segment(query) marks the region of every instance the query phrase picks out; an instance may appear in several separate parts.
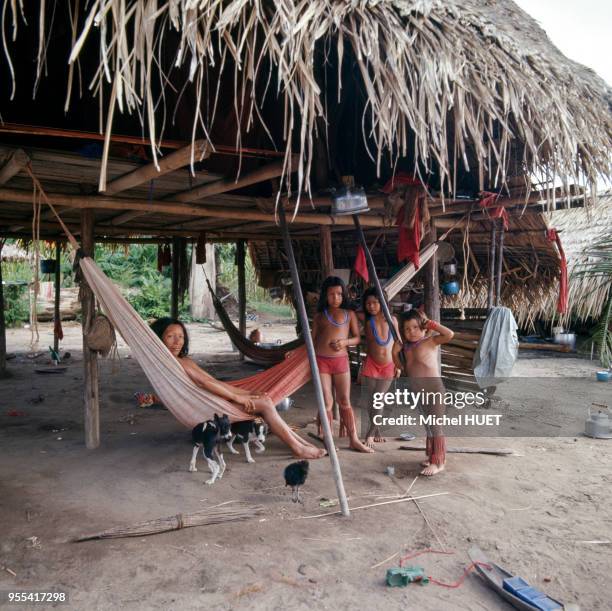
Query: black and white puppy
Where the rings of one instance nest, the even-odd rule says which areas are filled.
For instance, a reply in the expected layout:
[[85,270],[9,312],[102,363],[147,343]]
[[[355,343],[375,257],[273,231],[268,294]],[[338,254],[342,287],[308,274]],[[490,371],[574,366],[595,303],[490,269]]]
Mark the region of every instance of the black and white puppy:
[[231,425],[232,438],[227,443],[229,451],[233,454],[240,454],[233,446],[235,441],[242,443],[245,453],[247,463],[254,463],[255,461],[252,457],[249,446],[251,440],[256,446],[256,452],[261,453],[265,451],[264,443],[266,439],[268,428],[264,421],[260,419],[250,421],[246,421],[236,422]]
[[226,465],[222,455],[219,450],[220,443],[226,442],[231,439],[231,427],[229,419],[227,415],[219,416],[216,413],[213,420],[206,421],[195,426],[192,430],[192,438],[194,445],[191,461],[189,467],[189,472],[197,472],[196,461],[198,450],[202,448],[203,455],[207,462],[213,476],[205,483],[211,485],[218,479],[222,478]]

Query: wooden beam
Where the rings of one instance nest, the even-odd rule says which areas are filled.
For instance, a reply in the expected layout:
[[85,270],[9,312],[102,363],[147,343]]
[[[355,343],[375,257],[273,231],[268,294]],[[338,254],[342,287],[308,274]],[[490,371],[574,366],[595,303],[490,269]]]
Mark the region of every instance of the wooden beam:
[[181,148],[160,159],[157,165],[153,162],[149,164],[134,170],[108,183],[104,192],[108,195],[112,195],[132,188],[162,176],[192,163],[192,161],[197,163],[210,156],[211,152],[210,145],[204,140],[196,140],[192,145],[188,145]]
[[0,168],[0,185],[3,185],[20,172],[26,166],[29,161],[28,155],[21,149],[17,149],[12,154],[2,168]]
[[[169,199],[180,202],[189,202],[204,199],[204,198],[234,190],[282,175],[285,166],[284,161],[279,161],[264,166],[253,171],[239,178],[227,178],[209,183],[187,191],[169,196]],[[296,164],[292,167],[296,168]]]
[[[240,333],[246,337],[246,287],[245,264],[245,240],[239,240],[236,244],[236,256],[238,283],[238,316]],[[241,357],[244,358],[244,357],[241,353]]]
[[[100,446],[99,411],[99,394],[97,353],[88,348],[85,337],[89,331],[95,316],[95,298],[93,292],[83,277],[81,281],[81,295],[83,342],[84,374],[84,389],[85,411],[84,417],[85,433],[85,442],[87,449],[94,449]],[[94,238],[94,214],[92,209],[86,209],[81,212],[81,247],[85,256],[93,257],[95,249]]]
[[6,337],[5,316],[4,293],[2,278],[2,251],[4,244],[4,240],[0,239],[0,378],[6,376]]
[[60,339],[57,332],[61,325],[60,300],[60,285],[61,271],[60,267],[61,261],[61,245],[59,241],[56,241],[55,266],[54,289],[54,349],[57,354],[58,352]]
[[[440,300],[439,277],[437,257],[435,252],[432,257],[426,263],[423,271],[424,275],[423,279],[424,287],[424,299],[425,311],[428,317],[435,321],[440,321]],[[432,222],[429,231],[424,241],[425,245],[434,243],[436,240],[436,229]]]
[[496,292],[496,298],[495,305],[500,307],[501,303],[501,292],[502,270],[502,265],[504,253],[504,220],[502,217],[499,221],[500,228],[499,231],[498,260],[497,265]]
[[495,220],[491,221],[490,239],[489,262],[489,276],[487,306],[489,310],[493,307],[495,300],[494,270],[495,269],[496,249],[496,229]]
[[178,305],[179,297],[178,292],[180,268],[180,257],[181,243],[179,238],[175,237],[172,241],[172,253],[171,282],[172,280],[171,290],[170,318],[178,319],[179,306]]
[[[79,139],[98,141],[104,141],[105,137],[104,133],[82,131],[40,126],[9,123],[0,123],[0,132],[52,137],[56,138]],[[214,153],[236,156],[257,157],[272,157],[279,158],[284,157],[285,153],[280,151],[217,144],[213,145]],[[124,135],[115,133],[110,136],[111,142],[118,142],[143,146],[147,146],[151,144],[150,140],[141,136]],[[189,142],[173,140],[165,140],[153,143],[161,148],[178,149],[184,147]]]
[[145,216],[149,213],[140,211],[130,211],[118,215],[107,221],[101,224],[102,227],[107,225],[112,226],[118,226],[124,224],[129,221],[140,217]]
[[[120,198],[92,195],[88,196],[48,193],[47,196],[51,204],[72,208],[85,209],[96,208],[108,210],[139,210],[152,213],[162,213],[207,218],[217,218],[225,220],[234,219],[240,220],[263,221],[275,223],[275,216],[255,210],[247,209],[229,209],[218,206],[204,206],[164,200],[145,200],[133,198]],[[316,225],[345,226],[352,225],[352,219],[346,216],[332,217],[331,215],[316,213],[298,213],[292,221],[297,224],[309,224]],[[31,206],[32,193],[28,191],[14,189],[0,188],[0,202],[6,202]],[[383,227],[388,226],[388,222],[381,216],[360,216],[361,224],[365,227]]]
[[333,275],[334,267],[332,246],[331,231],[329,226],[322,226],[319,228],[320,236],[321,268],[323,277],[322,280],[332,275]]
[[318,408],[318,412],[328,453],[330,458],[332,470],[342,514],[346,517],[350,516],[350,512],[344,486],[339,462],[333,438],[332,430],[326,412],[322,386],[312,338],[310,331],[300,280],[288,226],[286,221],[284,207],[279,208],[279,219],[292,280],[294,297],[299,322],[302,330],[312,374],[312,379]]

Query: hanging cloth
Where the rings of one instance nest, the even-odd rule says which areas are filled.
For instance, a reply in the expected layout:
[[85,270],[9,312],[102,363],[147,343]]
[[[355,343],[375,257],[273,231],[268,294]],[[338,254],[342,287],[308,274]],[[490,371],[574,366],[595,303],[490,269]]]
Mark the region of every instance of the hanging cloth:
[[367,283],[369,282],[369,272],[366,259],[365,252],[361,243],[358,248],[353,268],[356,273]]
[[561,314],[566,314],[568,310],[569,300],[568,271],[566,258],[559,234],[556,229],[552,228],[547,230],[546,235],[547,239],[552,242],[555,242],[560,256],[560,271],[559,294],[557,305],[557,312]]
[[484,191],[480,193],[480,199],[479,204],[481,208],[489,209],[490,217],[494,219],[501,218],[503,221],[504,230],[509,230],[509,218],[507,210],[504,206],[495,206],[500,194]]

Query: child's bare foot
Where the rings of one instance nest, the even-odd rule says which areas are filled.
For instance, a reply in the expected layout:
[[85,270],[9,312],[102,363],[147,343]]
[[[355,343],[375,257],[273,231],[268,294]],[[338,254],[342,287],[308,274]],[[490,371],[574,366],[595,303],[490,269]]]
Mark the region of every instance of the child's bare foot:
[[365,445],[356,437],[353,437],[350,442],[349,447],[354,450],[365,453],[374,453],[374,450],[372,448]]
[[430,466],[431,462],[427,459],[420,463],[421,466],[426,467]]
[[374,442],[378,443],[382,443],[386,442],[386,438],[383,437],[379,434],[374,436]]
[[374,437],[370,436],[368,436],[364,441],[364,445],[369,448],[374,448],[374,444],[375,440]]
[[445,465],[444,464],[440,465],[430,464],[430,465],[424,468],[420,473],[421,475],[426,476],[432,476],[437,474],[441,472],[445,469]]

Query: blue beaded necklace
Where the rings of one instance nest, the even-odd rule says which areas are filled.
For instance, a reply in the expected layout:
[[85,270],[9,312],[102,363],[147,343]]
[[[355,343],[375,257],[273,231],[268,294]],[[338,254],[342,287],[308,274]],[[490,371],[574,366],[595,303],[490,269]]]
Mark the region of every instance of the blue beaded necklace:
[[340,323],[336,322],[334,318],[332,316],[331,317],[326,307],[326,309],[324,309],[324,313],[327,319],[330,323],[331,324],[336,327],[341,327],[348,323],[349,318],[349,314],[348,311],[344,310],[345,314],[345,316],[344,321]]
[[392,338],[391,329],[388,330],[388,335],[386,340],[382,340],[378,333],[375,322],[374,316],[371,316],[369,319],[372,332],[375,340],[378,345],[383,346],[388,345]]

